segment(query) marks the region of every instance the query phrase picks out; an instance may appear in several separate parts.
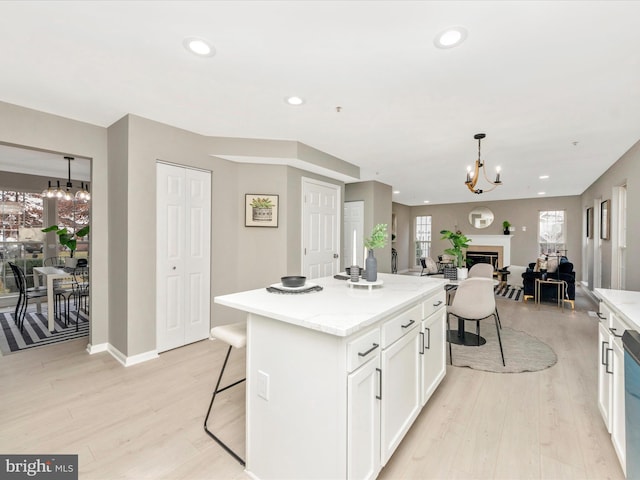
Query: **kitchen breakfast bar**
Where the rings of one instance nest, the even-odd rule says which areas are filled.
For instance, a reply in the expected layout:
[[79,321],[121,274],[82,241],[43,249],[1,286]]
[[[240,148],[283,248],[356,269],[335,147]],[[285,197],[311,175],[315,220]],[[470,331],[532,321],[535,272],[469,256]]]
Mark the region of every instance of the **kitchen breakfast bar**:
[[352,479],[375,478],[391,456],[445,374],[445,280],[425,277],[379,274],[380,285],[369,288],[347,285],[346,281],[328,277],[311,280],[323,290],[309,293],[279,294],[260,289],[215,297],[216,303],[247,312],[246,472],[255,479]]

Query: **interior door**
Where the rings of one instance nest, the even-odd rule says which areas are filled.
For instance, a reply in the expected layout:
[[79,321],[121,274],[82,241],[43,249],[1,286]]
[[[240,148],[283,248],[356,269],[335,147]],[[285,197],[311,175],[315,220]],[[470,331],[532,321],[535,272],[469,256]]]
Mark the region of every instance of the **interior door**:
[[161,352],[202,339],[207,338],[210,326],[210,228],[211,206],[211,173],[163,163],[157,163],[157,216],[156,303],[157,350]]
[[339,272],[340,218],[340,206],[341,202],[339,186],[303,177],[302,182],[303,203],[302,222],[303,233],[302,258],[303,275],[310,279],[333,275]]

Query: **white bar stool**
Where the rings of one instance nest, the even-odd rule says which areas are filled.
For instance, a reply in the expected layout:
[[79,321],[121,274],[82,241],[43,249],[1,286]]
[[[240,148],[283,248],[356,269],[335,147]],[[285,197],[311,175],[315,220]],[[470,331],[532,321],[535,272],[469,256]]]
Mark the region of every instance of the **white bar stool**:
[[224,391],[245,381],[246,377],[222,388],[219,388],[232,348],[240,349],[246,346],[247,339],[245,322],[239,322],[239,323],[223,325],[212,328],[210,332],[210,338],[214,338],[229,344],[225,359],[213,393],[204,423],[204,431],[219,444],[228,453],[242,465],[245,466],[245,461],[215,435],[209,429],[207,425],[209,417],[212,411],[212,407],[217,394]]

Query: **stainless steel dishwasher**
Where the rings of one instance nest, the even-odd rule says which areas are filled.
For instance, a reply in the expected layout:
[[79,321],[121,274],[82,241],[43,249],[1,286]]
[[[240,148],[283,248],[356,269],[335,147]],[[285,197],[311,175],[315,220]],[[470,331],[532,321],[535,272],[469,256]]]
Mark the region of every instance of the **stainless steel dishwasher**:
[[624,350],[624,372],[625,394],[625,419],[626,441],[626,478],[632,480],[640,480],[640,333],[633,330],[626,330],[623,335],[622,339]]

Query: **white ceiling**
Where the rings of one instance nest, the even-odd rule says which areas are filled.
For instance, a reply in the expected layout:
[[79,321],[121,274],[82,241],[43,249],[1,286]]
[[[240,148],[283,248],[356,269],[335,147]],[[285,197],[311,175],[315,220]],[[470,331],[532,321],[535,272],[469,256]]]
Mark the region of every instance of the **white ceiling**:
[[[0,100],[107,127],[128,112],[206,135],[296,140],[361,167],[362,180],[378,180],[400,191],[395,200],[410,205],[536,197],[540,190],[550,196],[579,194],[640,138],[640,1],[472,1],[468,2],[334,1],[271,2],[267,1],[123,2],[1,1],[0,6]],[[490,170],[500,164],[504,186],[481,196],[471,194],[464,186],[465,170],[477,156],[477,144],[472,135],[485,132],[481,155]],[[454,24],[467,28],[468,38],[460,47],[444,50],[433,47],[436,33]],[[189,35],[210,39],[217,51],[214,57],[199,58],[183,49],[183,39]],[[282,100],[290,94],[306,98],[304,106],[290,107]]]

